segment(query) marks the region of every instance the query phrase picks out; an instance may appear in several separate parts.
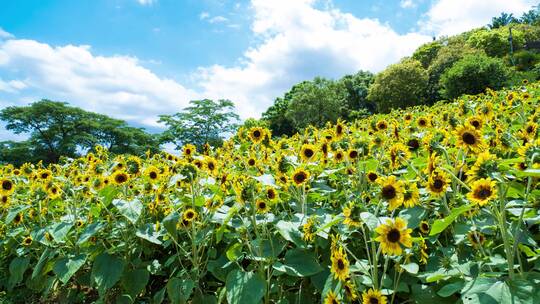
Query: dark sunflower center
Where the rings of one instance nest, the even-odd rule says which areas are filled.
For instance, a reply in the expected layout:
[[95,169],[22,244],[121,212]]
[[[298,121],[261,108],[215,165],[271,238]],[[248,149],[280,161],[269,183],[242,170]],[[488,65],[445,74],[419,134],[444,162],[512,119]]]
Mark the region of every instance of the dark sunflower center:
[[476,197],[483,200],[489,197],[492,193],[491,189],[488,187],[482,187],[476,191]]
[[462,136],[463,141],[467,144],[470,145],[474,145],[476,142],[476,138],[473,134],[469,132],[465,132]]
[[426,125],[426,121],[422,119],[419,121],[419,125],[424,126]]
[[336,132],[339,136],[343,131],[343,127],[340,125],[338,125],[336,129]]
[[187,220],[188,219],[192,219],[194,217],[194,213],[192,212],[187,212],[186,215]]
[[443,181],[440,179],[435,179],[433,183],[433,188],[438,190],[442,189],[442,188],[444,185]]
[[528,132],[526,133],[530,133],[529,134],[533,132],[534,128],[532,126],[528,126],[530,127],[527,127],[526,131]]
[[382,191],[382,195],[384,199],[390,200],[396,197],[396,190],[393,185],[388,185],[384,187],[383,187]]
[[343,157],[344,156],[340,153],[337,153],[336,155],[336,159],[341,160]]
[[427,231],[429,229],[429,225],[427,223],[423,223],[422,222],[421,227],[423,231]]
[[355,159],[353,158],[357,158],[358,154],[359,153],[355,150],[354,150],[349,153],[349,157]]
[[211,162],[209,163],[208,164],[208,169],[213,170],[214,170],[215,167],[213,163]]
[[276,198],[275,197],[275,192],[273,190],[269,190],[267,193],[267,197],[270,199]]
[[306,179],[306,175],[302,172],[297,173],[294,177],[294,179],[297,183],[301,183],[305,181]]
[[266,208],[266,203],[264,202],[260,202],[259,205],[259,209],[263,210],[264,209]]
[[387,235],[387,240],[392,243],[395,243],[399,241],[400,239],[400,231],[395,228],[394,228],[390,230]]
[[191,154],[191,149],[186,149],[186,154],[189,155]]
[[156,179],[157,177],[157,173],[155,172],[150,172],[149,177],[152,179]]
[[378,175],[377,177],[377,174],[373,173],[369,173],[368,175],[368,179],[373,182],[377,179]]
[[337,262],[337,266],[339,270],[344,270],[345,266],[345,265],[342,259],[339,259]]
[[404,193],[404,200],[410,200],[412,197],[412,192],[408,191]]
[[370,297],[369,302],[371,304],[379,304],[379,302],[378,298],[374,297]]
[[124,183],[127,179],[125,175],[124,174],[120,174],[116,176],[115,181],[118,183]]
[[7,191],[11,190],[13,185],[12,185],[11,181],[7,180],[6,180],[2,182],[2,189]]
[[255,160],[254,159],[250,159],[248,162],[249,165],[251,166],[255,165]]
[[7,203],[8,199],[8,197],[6,196],[2,196],[1,200],[3,204],[4,203]]
[[476,128],[478,128],[480,126],[480,122],[475,120],[471,122],[472,123],[470,124]]
[[261,135],[261,134],[259,130],[255,130],[253,133],[253,135],[255,138],[259,138]]
[[416,139],[410,139],[407,144],[410,150],[414,151],[418,149],[420,145],[418,140]]
[[304,154],[305,157],[310,158],[314,155],[314,151],[310,149],[305,149]]
[[54,195],[55,194],[57,193],[57,188],[52,188],[51,191]]

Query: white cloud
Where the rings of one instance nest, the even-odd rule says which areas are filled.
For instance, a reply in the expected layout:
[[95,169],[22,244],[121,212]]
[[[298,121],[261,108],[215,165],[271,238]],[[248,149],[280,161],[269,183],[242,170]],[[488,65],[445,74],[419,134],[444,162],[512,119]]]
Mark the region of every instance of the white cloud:
[[200,21],[201,20],[204,20],[208,18],[209,18],[210,14],[207,12],[201,12],[199,16]]
[[148,5],[148,6],[152,5],[158,1],[156,0],[137,0],[138,3],[142,5],[146,5],[144,6]]
[[221,16],[216,16],[209,19],[209,23],[220,23],[228,21],[229,20],[225,17]]
[[15,36],[10,33],[6,31],[2,28],[0,26],[0,40],[3,39],[8,39],[15,38],[13,37]]
[[[156,127],[157,114],[175,113],[187,105],[189,101],[197,97],[195,92],[184,87],[173,80],[159,77],[149,70],[141,66],[137,58],[122,56],[105,57],[92,54],[89,46],[76,46],[70,45],[55,47],[32,40],[11,39],[0,43],[0,68],[4,73],[8,72],[11,77],[24,80],[0,81],[0,90],[10,93],[21,92],[27,95],[34,92],[45,98],[67,102],[85,109],[102,113],[141,125]],[[21,103],[36,101],[25,99]]]
[[417,5],[416,4],[413,0],[401,0],[400,3],[400,7],[405,8],[413,8]]
[[271,105],[275,97],[280,96],[293,85],[298,82],[320,76],[337,78],[349,73],[354,73],[361,69],[376,72],[410,54],[419,45],[430,40],[430,36],[413,33],[401,35],[375,19],[359,18],[335,9],[316,9],[314,0],[278,0],[272,1],[252,0],[254,15],[252,30],[256,38],[262,42],[247,50],[240,59],[236,66],[228,67],[220,65],[199,68],[197,75],[205,96],[212,98],[229,98],[235,102],[242,118],[257,117]]
[[437,36],[444,35],[453,35],[475,28],[484,26],[490,23],[492,17],[499,16],[502,12],[513,13],[517,18],[524,12],[530,9],[536,4],[537,0],[443,0],[439,0],[434,3],[419,23],[421,30],[426,33],[433,34]]

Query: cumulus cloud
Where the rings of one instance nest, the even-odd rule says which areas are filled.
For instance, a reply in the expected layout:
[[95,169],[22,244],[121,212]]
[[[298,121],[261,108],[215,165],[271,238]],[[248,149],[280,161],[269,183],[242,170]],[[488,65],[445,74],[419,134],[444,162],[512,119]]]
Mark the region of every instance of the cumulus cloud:
[[228,20],[228,18],[221,16],[216,16],[209,19],[209,23],[220,23],[227,22]]
[[[187,105],[189,101],[197,97],[195,92],[170,79],[160,77],[141,65],[136,58],[125,56],[104,57],[92,54],[90,47],[69,45],[57,47],[31,40],[11,39],[0,43],[0,69],[15,79],[11,80],[0,80],[0,91],[11,93],[24,93],[28,95],[37,92],[43,97],[54,100],[65,101],[88,110],[102,113],[125,120],[138,125],[156,127],[157,114],[175,113]],[[36,101],[22,98],[19,103]]]
[[429,36],[416,33],[400,35],[387,25],[375,19],[359,18],[331,7],[317,9],[315,0],[300,0],[296,1],[280,0],[272,1],[254,0],[251,2],[254,15],[252,31],[262,42],[247,50],[239,60],[237,65],[229,67],[220,65],[199,68],[197,73],[204,95],[211,98],[228,97],[236,103],[241,117],[257,117],[272,104],[274,98],[281,95],[295,83],[318,76],[337,78],[349,73],[354,73],[361,69],[376,72],[381,70],[389,64],[396,62],[402,57],[408,55],[421,44],[430,40]]
[[9,39],[15,37],[12,34],[6,31],[0,27],[0,39]]
[[536,0],[445,0],[439,0],[434,3],[419,23],[422,32],[433,34],[437,36],[446,35],[453,35],[475,28],[485,26],[491,22],[492,17],[499,16],[502,12],[511,13],[518,17],[523,13],[531,9],[533,5],[537,5]]
[[158,1],[156,0],[137,0],[138,3],[142,5],[151,5],[155,3],[156,2]]
[[400,7],[405,8],[413,8],[417,5],[416,4],[413,0],[401,0],[400,3]]

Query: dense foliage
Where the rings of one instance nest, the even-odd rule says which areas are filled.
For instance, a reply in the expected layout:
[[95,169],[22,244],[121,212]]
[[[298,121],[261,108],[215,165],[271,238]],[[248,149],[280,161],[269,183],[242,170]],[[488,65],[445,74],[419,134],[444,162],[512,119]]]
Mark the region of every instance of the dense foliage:
[[101,147],[83,157],[48,166],[43,164],[6,165],[0,167],[0,274],[0,302],[80,302],[103,301],[113,303],[153,302],[190,303],[462,303],[540,303],[540,212],[537,207],[540,196],[540,141],[538,137],[540,82],[510,90],[493,91],[427,107],[419,106],[368,117],[349,124],[339,122],[318,128],[313,127],[291,137],[274,140],[267,129],[256,126],[242,129],[221,147],[197,153],[194,145],[185,145],[181,156],[164,153],[140,155],[113,155]]
[[85,111],[79,108],[69,106],[65,103],[46,100],[41,100],[28,106],[8,107],[0,111],[0,119],[6,123],[6,129],[18,134],[29,134],[29,139],[22,142],[5,141],[0,143],[0,162],[6,162],[18,165],[28,162],[43,161],[47,163],[57,163],[61,157],[77,157],[97,145],[105,147],[112,153],[124,153],[141,154],[148,150],[159,152],[159,143],[157,139],[140,128],[129,127],[125,121],[111,118],[105,115]]

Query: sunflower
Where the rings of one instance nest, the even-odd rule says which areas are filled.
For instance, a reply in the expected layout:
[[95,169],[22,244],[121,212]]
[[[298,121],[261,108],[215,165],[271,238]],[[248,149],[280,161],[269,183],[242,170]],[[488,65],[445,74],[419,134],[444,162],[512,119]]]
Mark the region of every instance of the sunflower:
[[369,289],[369,290],[363,292],[362,297],[362,304],[386,304],[387,300],[385,296],[383,295],[382,294],[380,290],[373,289]]
[[436,197],[440,197],[444,195],[445,194],[450,182],[446,174],[446,173],[443,172],[439,170],[434,170],[436,171],[433,171],[429,178],[427,182],[427,188],[432,195]]
[[14,183],[9,179],[3,178],[5,179],[0,179],[0,194],[7,195],[9,195],[13,193],[15,189]]
[[497,157],[486,150],[486,151],[480,153],[474,163],[470,170],[466,173],[468,178],[466,179],[469,181],[473,181],[479,178],[484,178],[488,177],[490,173],[496,172],[498,169],[497,161]]
[[10,202],[10,197],[7,195],[0,195],[0,207],[3,208],[7,208],[9,206]]
[[337,279],[341,281],[345,281],[349,275],[349,262],[347,258],[346,253],[345,254],[342,246],[332,251],[331,258],[332,264],[331,271],[334,275],[334,279]]
[[338,299],[337,295],[331,290],[329,291],[328,291],[324,300],[324,304],[340,304],[340,302]]
[[224,200],[218,197],[213,197],[215,198],[207,199],[207,201],[206,199],[205,206],[208,210],[212,212],[216,210],[222,206],[224,202],[222,201]]
[[267,213],[270,209],[270,207],[268,203],[263,200],[260,200],[256,202],[256,207],[257,213],[261,213],[262,214]]
[[189,208],[185,210],[182,215],[182,218],[184,221],[191,222],[197,218],[197,213],[194,209],[190,208]]
[[466,149],[473,152],[473,153],[477,153],[485,149],[485,144],[482,138],[480,133],[470,125],[465,125],[458,128],[455,132],[457,139],[456,146]]
[[47,169],[41,169],[43,170],[39,170],[37,174],[38,178],[44,181],[52,179],[53,175],[51,171]]
[[341,150],[337,150],[334,154],[334,159],[336,163],[339,163],[343,161],[345,157],[345,156],[344,152]]
[[428,127],[429,123],[429,122],[428,118],[422,116],[417,119],[417,125],[422,128]]
[[402,182],[397,180],[395,176],[392,175],[385,178],[381,178],[378,182],[381,186],[381,197],[389,203],[389,210],[393,210],[397,208],[403,204],[403,186]]
[[183,148],[183,155],[187,157],[191,157],[196,151],[196,147],[194,145],[190,144],[186,144]]
[[78,219],[75,224],[75,225],[77,228],[81,228],[84,224],[84,223],[85,222],[80,219]]
[[479,130],[482,128],[483,124],[483,119],[479,116],[472,116],[467,119],[467,124],[471,125],[474,129]]
[[376,125],[378,131],[379,130],[386,130],[388,127],[388,125],[386,121],[384,120],[379,120]]
[[352,302],[353,302],[358,299],[358,295],[356,289],[357,289],[353,280],[347,280],[343,287],[344,288],[346,297]]
[[374,183],[377,182],[377,181],[379,177],[377,173],[373,171],[369,171],[366,175],[367,178],[370,183]]
[[428,234],[430,230],[430,226],[428,222],[426,221],[421,221],[419,225],[419,229],[422,234]]
[[390,165],[392,169],[396,169],[402,166],[403,162],[410,158],[410,154],[409,150],[406,146],[401,143],[396,143],[391,146],[388,153],[388,156],[390,160]]
[[350,149],[349,149],[347,153],[348,155],[348,159],[352,162],[353,162],[357,160],[359,155],[358,150],[352,148]]
[[338,139],[342,137],[346,131],[346,128],[344,124],[340,121],[338,121],[335,126],[335,135]]
[[497,196],[496,182],[488,178],[484,178],[478,180],[473,183],[471,187],[471,191],[467,194],[467,198],[472,202],[481,206],[485,205],[490,201],[496,198]]
[[264,138],[266,133],[264,128],[258,127],[254,127],[249,130],[248,135],[252,142],[256,144],[260,143]]
[[484,234],[478,231],[470,231],[467,233],[467,237],[472,246],[476,248],[482,246],[485,241],[485,237]]
[[345,218],[345,219],[343,223],[348,226],[353,227],[359,227],[360,225],[360,220],[358,217],[360,213],[360,209],[353,202],[349,202],[349,203],[343,210],[343,214]]
[[23,214],[21,213],[17,213],[19,214],[16,214],[13,220],[13,223],[16,225],[18,225],[23,222]]
[[308,162],[314,159],[317,151],[315,146],[311,144],[305,144],[301,146],[300,156],[303,162]]
[[127,173],[123,171],[117,171],[113,174],[112,178],[113,182],[117,185],[120,185],[127,182],[129,179],[129,177]]
[[402,251],[401,244],[406,247],[412,247],[412,239],[410,234],[412,231],[412,229],[408,229],[406,222],[402,219],[398,217],[393,220],[388,219],[386,224],[382,224],[378,226],[375,230],[378,234],[378,236],[375,240],[381,243],[382,251],[384,254],[395,255],[401,255]]
[[47,190],[48,196],[50,199],[55,199],[61,196],[61,192],[60,188],[55,185],[51,185]]
[[310,176],[309,172],[301,168],[297,168],[299,169],[296,169],[292,176],[293,181],[297,186],[301,185],[305,183],[309,180]]
[[144,173],[145,176],[152,181],[156,181],[159,179],[160,175],[160,171],[157,167],[153,166],[151,166],[147,168]]
[[305,224],[302,225],[303,236],[303,240],[304,240],[307,242],[312,242],[314,238],[315,234],[315,229],[316,219],[312,217],[310,217]]
[[28,236],[24,238],[22,242],[22,245],[27,246],[27,247],[31,245],[33,241],[33,238],[30,236]]
[[266,198],[271,201],[274,201],[278,199],[278,194],[276,190],[272,187],[267,187],[265,192],[266,194]]
[[419,199],[420,197],[418,188],[415,181],[410,183],[406,183],[404,186],[403,199],[403,205],[407,208],[411,208],[419,204]]

